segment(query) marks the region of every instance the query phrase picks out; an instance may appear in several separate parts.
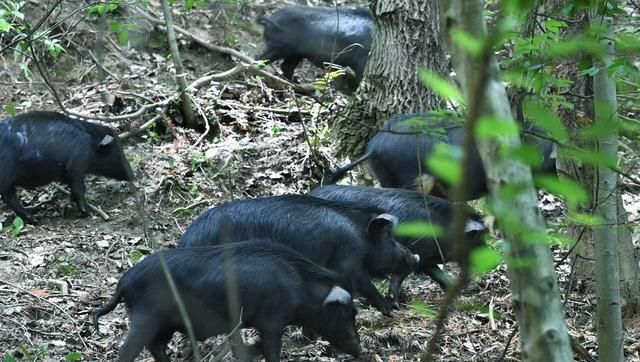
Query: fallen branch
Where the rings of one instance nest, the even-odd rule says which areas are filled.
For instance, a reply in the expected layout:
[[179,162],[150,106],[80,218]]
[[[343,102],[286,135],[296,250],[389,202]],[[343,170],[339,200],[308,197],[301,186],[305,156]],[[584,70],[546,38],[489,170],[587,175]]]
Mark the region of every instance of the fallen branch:
[[[90,209],[96,213],[100,216],[107,222],[110,218],[106,213],[97,207],[89,203],[87,203]],[[67,195],[68,195],[72,193],[65,189],[61,186],[57,184],[53,184],[54,187],[58,190],[62,192]]]
[[122,133],[117,136],[122,140],[126,139],[134,135],[136,135],[142,132],[148,128],[153,125],[164,116],[168,108],[167,104],[165,106],[161,112],[145,123],[143,124],[137,129],[133,131],[127,131]]
[[313,85],[309,84],[303,85],[295,84],[277,76],[267,72],[253,65],[240,64],[229,70],[201,77],[192,82],[189,86],[189,88],[199,89],[213,81],[226,80],[236,75],[246,73],[255,74],[292,88],[297,92],[302,94],[309,95],[313,93],[315,89]]
[[[211,50],[217,52],[233,56],[239,59],[248,63],[255,63],[255,60],[250,57],[235,50],[230,48],[218,46],[211,43],[204,39],[199,37],[192,33],[178,26],[174,26],[175,31],[186,36],[190,38],[195,42],[206,48]],[[154,16],[150,14],[146,11],[138,6],[137,5],[136,9],[141,16],[154,25],[165,27],[165,22],[159,18]]]
[[[280,114],[296,114],[314,115],[316,112],[312,110],[304,109],[292,108],[288,109],[253,106],[249,106],[241,104],[236,102],[226,101],[220,101],[219,104],[227,106],[233,108],[239,108],[244,110],[255,111],[261,111]],[[329,111],[322,111],[318,114],[325,114],[329,113]]]

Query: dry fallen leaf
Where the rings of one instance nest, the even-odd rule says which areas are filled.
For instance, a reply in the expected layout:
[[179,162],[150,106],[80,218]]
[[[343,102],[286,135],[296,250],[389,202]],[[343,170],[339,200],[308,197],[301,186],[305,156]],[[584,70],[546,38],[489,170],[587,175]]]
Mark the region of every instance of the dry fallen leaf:
[[46,290],[40,289],[35,289],[31,291],[32,294],[42,298],[49,296],[49,294]]

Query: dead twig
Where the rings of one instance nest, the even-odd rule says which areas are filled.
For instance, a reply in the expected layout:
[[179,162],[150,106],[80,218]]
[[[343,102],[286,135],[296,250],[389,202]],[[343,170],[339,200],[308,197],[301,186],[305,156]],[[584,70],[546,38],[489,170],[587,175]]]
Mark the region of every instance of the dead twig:
[[[89,203],[87,203],[90,209],[96,213],[104,219],[102,220],[108,221],[110,218],[106,213],[97,207]],[[61,186],[57,184],[53,184],[54,187],[58,190],[62,192],[67,195],[68,195],[72,193],[65,189]]]
[[7,281],[0,279],[0,284],[4,284],[33,297],[52,306],[59,311],[66,315],[73,325],[77,325],[77,320],[66,311],[56,304],[29,291],[25,289]]

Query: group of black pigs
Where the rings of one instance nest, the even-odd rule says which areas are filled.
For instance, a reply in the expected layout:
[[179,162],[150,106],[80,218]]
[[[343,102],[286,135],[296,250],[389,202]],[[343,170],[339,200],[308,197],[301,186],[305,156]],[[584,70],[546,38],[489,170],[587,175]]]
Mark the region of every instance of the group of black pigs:
[[[411,190],[430,170],[422,163],[438,142],[459,146],[464,136],[464,128],[457,123],[428,114],[397,115],[373,138],[364,154],[353,163],[336,171],[330,181],[336,181],[357,164],[368,159],[383,188],[332,185],[320,187],[305,195],[287,195],[230,201],[209,209],[195,219],[184,234],[177,248],[153,253],[122,275],[111,301],[93,314],[96,329],[100,318],[124,302],[129,312],[130,328],[127,338],[119,353],[119,361],[132,362],[146,346],[156,361],[168,361],[167,345],[175,332],[190,333],[199,341],[223,333],[236,332],[238,322],[244,328],[255,328],[262,338],[256,346],[267,362],[279,361],[283,330],[288,325],[302,326],[306,333],[317,333],[341,351],[357,357],[362,351],[356,323],[355,295],[361,295],[387,317],[399,306],[401,283],[411,272],[418,271],[430,276],[445,290],[451,278],[438,266],[452,260],[453,208],[446,185],[436,178],[432,191],[442,198]],[[0,193],[3,201],[20,217],[33,225],[36,221],[21,205],[16,196],[16,187],[31,188],[56,181],[70,185],[72,199],[86,216],[85,175],[92,174],[132,182],[134,176],[117,135],[111,128],[53,112],[30,112],[0,121]],[[267,49],[259,58],[271,61],[283,59],[282,71],[291,80],[295,66],[304,58],[317,64],[331,62],[352,68],[360,82],[370,48],[373,24],[369,10],[364,8],[340,10],[294,6],[281,9],[268,18],[260,18],[259,23],[264,26]],[[430,222],[445,231],[441,235],[421,238],[394,237],[394,226],[411,221]],[[482,245],[485,228],[478,214],[469,208],[466,213],[463,245],[472,248]],[[484,170],[475,147],[471,158],[474,182],[467,199],[479,198],[486,193]],[[532,142],[541,152],[543,172],[555,172],[555,144],[535,137]],[[404,133],[404,121],[417,119],[430,127],[441,127],[440,135]],[[388,295],[383,297],[371,280],[391,277]],[[311,33],[318,42],[309,43]]]

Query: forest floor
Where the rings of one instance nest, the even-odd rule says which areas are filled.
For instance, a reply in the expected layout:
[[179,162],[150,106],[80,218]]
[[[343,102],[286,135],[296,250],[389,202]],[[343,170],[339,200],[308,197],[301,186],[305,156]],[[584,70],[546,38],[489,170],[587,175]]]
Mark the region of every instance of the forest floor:
[[[90,313],[110,297],[121,274],[150,252],[176,246],[185,227],[206,208],[231,199],[307,192],[319,183],[318,158],[334,161],[330,135],[331,120],[348,99],[339,94],[319,94],[322,104],[309,97],[296,96],[290,91],[269,88],[255,76],[241,76],[210,84],[196,94],[197,103],[216,134],[200,141],[200,133],[181,128],[179,117],[172,115],[155,126],[126,141],[125,152],[137,176],[136,184],[143,202],[149,239],[144,239],[144,222],[130,185],[98,177],[88,177],[87,200],[109,215],[108,221],[95,214],[83,219],[68,197],[51,186],[19,193],[21,201],[31,209],[40,224],[23,228],[16,238],[8,232],[0,233],[0,352],[6,361],[51,361],[76,360],[78,351],[84,361],[114,361],[128,330],[125,307],[121,306],[101,319],[98,333],[91,326]],[[91,59],[77,50],[94,44],[89,25],[77,27],[74,43],[67,43],[68,51],[53,69],[54,79],[66,106],[80,113],[110,115],[131,113],[147,100],[156,101],[172,95],[174,70],[166,49],[154,44],[141,48],[120,46],[110,41],[102,65],[115,75],[100,81]],[[457,302],[440,340],[437,361],[497,361],[504,352],[506,361],[520,361],[518,332],[504,351],[516,327],[505,265],[476,280]],[[404,303],[391,319],[369,306],[359,303],[358,326],[366,352],[358,361],[417,361],[433,333],[435,314],[445,294],[426,276],[411,276],[404,284]],[[214,6],[177,17],[177,23],[215,43],[225,43],[253,56],[261,50],[260,32],[251,19],[277,8],[277,4],[257,2],[250,7]],[[570,257],[556,267],[564,302],[570,336],[592,356],[596,355],[595,296],[570,283]],[[0,104],[13,103],[19,111],[58,108],[37,75],[27,82],[9,56],[5,56],[0,71],[13,79],[0,88]],[[337,352],[324,341],[306,341],[298,328],[290,328],[283,337],[282,361],[354,361],[352,357]],[[234,66],[231,60],[182,39],[181,49],[191,80],[211,71],[220,72]],[[626,360],[640,362],[640,316],[625,320],[626,331],[624,344]],[[183,351],[188,344],[184,336],[176,335],[170,345],[170,357],[177,361],[187,360]],[[221,336],[200,344],[201,353],[210,360],[225,339]],[[633,220],[640,216],[640,197],[625,193],[626,206]],[[553,221],[561,212],[562,202],[549,197],[541,201]],[[120,131],[136,130],[143,121],[137,120],[117,123]],[[0,202],[0,221],[11,223],[13,215],[6,205]],[[309,80],[319,71],[306,65],[297,75]],[[237,31],[211,25],[222,19],[235,24]],[[561,247],[554,247],[554,258],[560,262],[568,251]],[[163,35],[150,30],[148,40]],[[590,360],[576,353],[577,361]],[[154,10],[160,15],[156,2],[151,2]],[[34,8],[34,18],[43,11]],[[301,109],[297,115],[287,110]],[[147,351],[144,360],[151,361]]]

